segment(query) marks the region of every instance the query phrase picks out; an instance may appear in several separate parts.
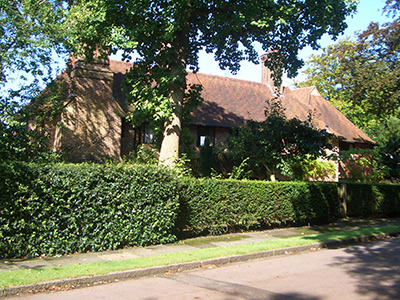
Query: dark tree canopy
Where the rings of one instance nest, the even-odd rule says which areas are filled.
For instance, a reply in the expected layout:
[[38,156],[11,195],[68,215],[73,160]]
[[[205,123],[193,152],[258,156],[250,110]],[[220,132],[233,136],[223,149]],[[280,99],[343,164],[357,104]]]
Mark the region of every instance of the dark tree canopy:
[[301,63],[297,57],[298,51],[307,45],[318,48],[318,41],[323,34],[327,33],[335,37],[347,27],[345,19],[355,8],[356,1],[334,1],[330,0],[318,1],[277,0],[227,1],[223,0],[213,1],[196,0],[186,1],[160,0],[130,1],[115,0],[111,1],[93,0],[95,1],[78,1],[72,14],[79,25],[74,28],[76,45],[86,45],[86,54],[98,47],[108,50],[123,50],[128,57],[135,50],[141,59],[151,65],[170,65],[172,60],[184,59],[185,66],[189,66],[193,70],[198,70],[198,54],[201,49],[214,54],[222,69],[228,69],[234,72],[239,71],[241,60],[248,60],[258,64],[259,57],[254,47],[254,42],[260,42],[265,52],[275,48],[281,52],[283,65],[291,74],[295,74]]

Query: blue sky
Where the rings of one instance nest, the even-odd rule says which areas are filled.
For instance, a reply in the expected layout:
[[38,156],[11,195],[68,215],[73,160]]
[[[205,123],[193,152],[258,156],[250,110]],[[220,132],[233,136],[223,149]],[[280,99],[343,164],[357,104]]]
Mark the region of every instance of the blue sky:
[[[354,32],[365,30],[371,22],[384,23],[391,20],[386,18],[382,11],[385,4],[385,0],[360,0],[356,14],[351,17],[347,18],[348,27],[344,33],[339,39],[342,39],[346,37],[354,37]],[[226,71],[220,70],[216,61],[215,63],[213,56],[202,52],[200,56],[200,72],[203,73],[232,77],[240,79],[255,81],[259,82],[261,79],[261,67],[262,66],[247,62],[242,62],[241,70],[239,71],[237,75],[233,75]],[[299,55],[306,62],[312,53],[317,54],[319,51],[314,51],[309,47],[302,50]],[[327,34],[320,40],[320,44],[323,48],[333,43],[334,43]],[[284,81],[284,85],[289,86],[293,84],[293,80],[285,78]],[[303,78],[300,70],[298,78],[294,79],[300,82]]]

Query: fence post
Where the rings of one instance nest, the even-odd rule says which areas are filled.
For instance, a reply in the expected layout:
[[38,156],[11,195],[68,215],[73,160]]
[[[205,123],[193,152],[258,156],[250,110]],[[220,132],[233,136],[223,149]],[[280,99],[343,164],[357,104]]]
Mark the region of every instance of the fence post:
[[341,216],[341,217],[346,218],[347,216],[347,184],[345,183],[339,183],[338,187],[339,197],[339,212]]

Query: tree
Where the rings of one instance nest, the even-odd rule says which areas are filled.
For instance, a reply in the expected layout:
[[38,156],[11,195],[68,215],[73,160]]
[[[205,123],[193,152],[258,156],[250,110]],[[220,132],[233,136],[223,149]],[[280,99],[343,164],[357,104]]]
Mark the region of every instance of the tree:
[[324,97],[328,100],[356,125],[368,132],[376,126],[391,117],[399,115],[399,107],[400,101],[399,84],[400,72],[391,63],[379,58],[368,50],[369,45],[363,42],[356,42],[348,40],[343,40],[334,45],[327,47],[321,55],[313,55],[305,72],[308,76],[307,80],[299,84],[299,86],[306,86],[315,85]]
[[21,161],[42,161],[54,161],[58,159],[57,155],[48,150],[46,131],[41,129],[36,130],[32,130],[21,120],[22,114],[16,112],[20,111],[20,107],[18,104],[8,103],[2,99],[0,99],[0,162]]
[[[53,57],[57,55],[64,54],[66,50],[62,42],[65,37],[65,32],[62,21],[65,15],[65,3],[59,0],[51,1],[7,0],[0,0],[0,85],[3,86],[10,81],[10,77],[20,74],[19,78],[12,78],[21,82],[40,80],[45,81],[52,80],[54,63]],[[32,84],[28,89],[32,89]]]
[[393,21],[380,25],[376,23],[371,23],[368,28],[357,36],[357,42],[346,39],[324,49],[322,55],[313,55],[308,63],[308,67],[305,72],[308,77],[306,81],[299,84],[301,86],[315,85],[324,97],[328,100],[356,125],[377,141],[378,145],[377,149],[380,166],[388,169],[388,179],[398,182],[400,164],[398,152],[399,146],[399,137],[397,132],[400,114],[400,17],[396,17],[400,9],[400,0],[387,0],[385,10],[388,15],[393,17]]
[[254,177],[262,177],[268,174],[273,182],[275,177],[279,173],[293,177],[293,167],[298,166],[302,161],[316,159],[325,156],[327,149],[332,149],[332,145],[328,142],[331,135],[324,130],[313,129],[311,119],[304,122],[296,118],[288,120],[285,116],[284,111],[279,101],[272,101],[266,111],[266,118],[263,122],[249,121],[242,128],[238,128],[236,135],[232,136],[229,141],[229,151],[234,161],[238,164],[248,158],[248,163]]
[[[324,97],[330,101],[355,124],[368,133],[372,133],[373,129],[393,117],[398,118],[400,114],[399,108],[400,104],[400,44],[399,40],[400,32],[400,17],[391,22],[381,25],[372,22],[367,29],[358,35],[357,42],[346,39],[324,49],[321,55],[313,55],[308,63],[308,67],[305,72],[308,79],[298,85],[302,86],[315,85]],[[400,5],[400,0],[387,0],[385,10],[395,17]]]
[[385,124],[381,124],[375,131],[376,140],[378,144],[377,150],[378,154],[377,158],[379,161],[381,166],[385,166],[387,169],[387,173],[385,177],[389,180],[396,182],[400,181],[400,118],[393,118],[388,120]]
[[129,59],[134,52],[140,56],[135,65],[127,75],[126,84],[128,99],[134,103],[137,112],[164,122],[164,131],[160,154],[160,161],[168,165],[172,164],[179,154],[179,138],[181,131],[181,117],[184,104],[189,95],[195,93],[186,83],[187,68],[195,72],[199,70],[198,55],[201,48],[213,54],[222,69],[228,69],[234,73],[238,71],[242,60],[248,60],[258,64],[258,54],[255,49],[255,43],[260,42],[264,51],[274,50],[266,62],[277,73],[284,65],[290,76],[296,75],[297,70],[303,63],[297,57],[298,50],[308,45],[314,48],[318,48],[317,42],[325,32],[335,37],[346,28],[345,17],[354,12],[357,0],[326,0],[322,1],[270,0],[233,1],[221,0],[212,1],[200,0],[183,1],[179,0],[92,0],[90,1],[76,1],[70,12],[69,21],[73,29],[70,38],[70,44],[76,47],[76,52],[90,58],[97,48],[106,55],[122,49],[124,58]]
[[[62,42],[66,32],[63,28],[63,22],[66,10],[66,2],[60,1],[0,0],[0,135],[0,160],[26,160],[31,161],[37,159],[49,159],[49,153],[44,141],[45,137],[42,131],[29,131],[23,120],[23,114],[28,111],[21,111],[21,107],[27,102],[37,96],[41,89],[53,79],[54,57],[68,52]],[[40,102],[52,100],[52,97],[40,97]],[[48,89],[54,92],[54,84]]]

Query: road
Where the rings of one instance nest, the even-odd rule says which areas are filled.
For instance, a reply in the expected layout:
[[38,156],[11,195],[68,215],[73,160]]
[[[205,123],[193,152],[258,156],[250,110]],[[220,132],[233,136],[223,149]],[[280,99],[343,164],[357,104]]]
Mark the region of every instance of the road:
[[210,266],[203,269],[154,277],[123,281],[109,284],[53,293],[45,293],[27,296],[21,296],[7,299],[24,300],[63,300],[77,299],[81,300],[102,299],[113,299],[122,300],[131,299],[154,300],[175,299],[215,299],[219,300],[260,299],[274,300],[289,299],[309,299],[313,300],[326,299],[400,299],[400,238],[385,240],[357,245],[346,248],[312,251],[229,265],[217,268]]

